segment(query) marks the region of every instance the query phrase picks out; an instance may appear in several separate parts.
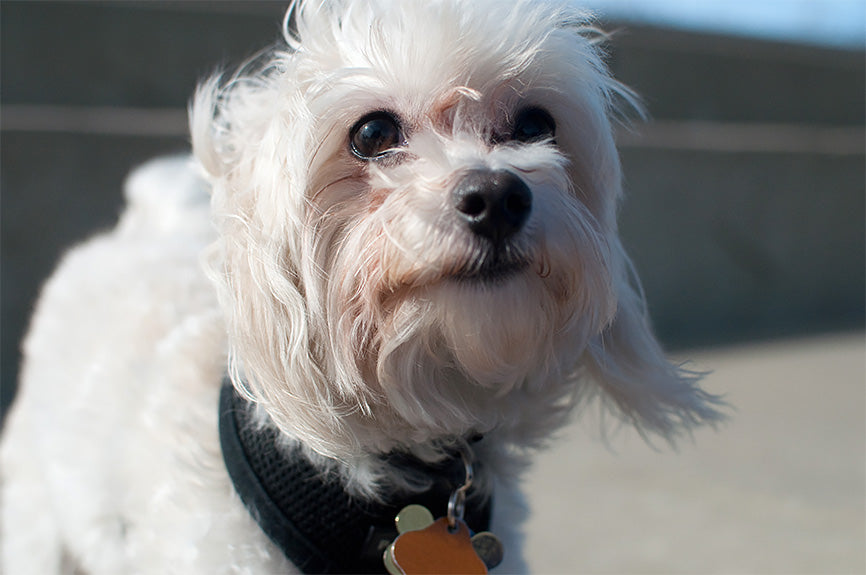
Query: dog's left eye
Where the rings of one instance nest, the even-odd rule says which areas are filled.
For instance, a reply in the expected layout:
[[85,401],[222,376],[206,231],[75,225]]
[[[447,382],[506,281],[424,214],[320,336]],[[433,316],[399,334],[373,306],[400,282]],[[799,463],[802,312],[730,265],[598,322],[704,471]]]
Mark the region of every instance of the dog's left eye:
[[519,113],[513,127],[512,136],[512,140],[523,142],[535,142],[547,139],[552,139],[555,135],[555,122],[549,113],[542,109],[538,108],[529,108]]
[[351,150],[354,155],[363,160],[371,160],[382,156],[402,144],[402,136],[399,123],[395,117],[386,112],[376,112],[364,117],[354,125],[350,133]]

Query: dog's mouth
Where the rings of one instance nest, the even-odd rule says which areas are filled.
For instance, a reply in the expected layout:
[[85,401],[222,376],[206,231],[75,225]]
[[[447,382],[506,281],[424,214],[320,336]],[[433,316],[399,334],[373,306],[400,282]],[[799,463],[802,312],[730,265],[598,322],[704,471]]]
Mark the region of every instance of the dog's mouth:
[[525,271],[531,264],[530,258],[517,247],[510,245],[490,246],[474,257],[467,260],[450,274],[451,279],[463,282],[471,282],[491,284],[503,282]]

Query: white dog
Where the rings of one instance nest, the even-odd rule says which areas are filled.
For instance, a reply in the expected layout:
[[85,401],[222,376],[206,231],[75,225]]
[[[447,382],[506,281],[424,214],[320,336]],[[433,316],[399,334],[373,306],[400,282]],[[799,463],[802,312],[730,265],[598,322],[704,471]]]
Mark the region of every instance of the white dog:
[[[523,504],[515,486],[527,454],[562,424],[573,407],[597,396],[641,430],[670,439],[696,425],[718,419],[717,400],[696,387],[697,376],[667,362],[650,331],[642,295],[618,237],[615,218],[622,176],[611,127],[615,101],[633,102],[633,95],[609,76],[589,17],[565,0],[302,0],[291,8],[284,24],[285,41],[230,77],[214,78],[201,85],[190,108],[194,157],[159,160],[134,172],[126,187],[128,206],[117,227],[70,252],[43,291],[25,346],[22,385],[2,443],[4,573],[182,574],[382,571],[385,553],[393,572],[412,571],[393,546],[395,514],[407,503],[421,503],[458,533],[489,529],[504,541],[502,572],[526,570],[519,545]],[[431,550],[421,559],[448,560],[451,553]],[[479,547],[476,555],[492,566],[498,559]]]

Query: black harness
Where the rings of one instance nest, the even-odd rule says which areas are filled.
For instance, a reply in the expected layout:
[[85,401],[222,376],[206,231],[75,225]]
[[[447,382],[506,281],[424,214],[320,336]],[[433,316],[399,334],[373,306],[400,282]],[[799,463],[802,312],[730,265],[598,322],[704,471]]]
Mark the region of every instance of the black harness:
[[[393,519],[403,507],[413,503],[425,506],[438,518],[446,515],[449,496],[464,480],[464,467],[459,454],[434,467],[406,454],[394,453],[383,456],[387,463],[411,473],[422,472],[433,481],[433,488],[421,494],[394,494],[386,502],[365,501],[348,495],[337,474],[328,474],[313,466],[298,448],[287,452],[277,446],[279,432],[273,426],[261,427],[252,422],[251,405],[236,392],[227,378],[220,393],[219,418],[219,434],[224,460],[237,492],[254,519],[291,562],[305,573],[385,573],[383,553],[397,535]],[[474,532],[486,531],[490,526],[491,500],[470,489],[467,499],[465,521]]]

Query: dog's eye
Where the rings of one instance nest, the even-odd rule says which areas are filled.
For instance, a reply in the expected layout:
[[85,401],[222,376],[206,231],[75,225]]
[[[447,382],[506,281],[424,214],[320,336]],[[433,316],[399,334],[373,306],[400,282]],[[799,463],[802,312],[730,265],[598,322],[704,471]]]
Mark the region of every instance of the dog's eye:
[[555,122],[548,112],[539,108],[529,108],[519,113],[513,127],[512,139],[521,142],[534,142],[543,140],[553,138],[555,134]]
[[355,124],[350,133],[351,150],[354,155],[363,160],[370,160],[384,155],[402,143],[402,137],[399,122],[390,114],[386,112],[376,112],[363,118]]

